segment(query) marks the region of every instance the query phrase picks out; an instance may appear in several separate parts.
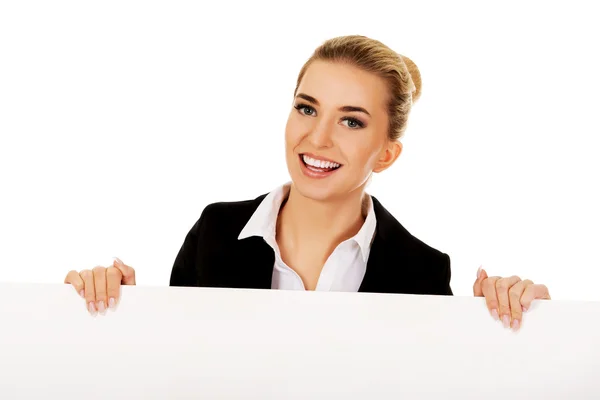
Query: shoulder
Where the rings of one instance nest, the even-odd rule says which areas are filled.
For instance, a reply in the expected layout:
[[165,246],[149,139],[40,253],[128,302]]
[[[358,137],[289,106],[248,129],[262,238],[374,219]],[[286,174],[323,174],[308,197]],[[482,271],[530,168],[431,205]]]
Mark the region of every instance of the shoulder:
[[377,242],[377,255],[378,263],[386,264],[383,268],[388,272],[384,273],[390,280],[388,291],[404,293],[444,295],[452,295],[450,284],[451,277],[450,258],[447,254],[431,246],[413,235],[394,217],[381,204],[376,198],[372,197],[377,221],[377,228],[375,237]]
[[449,255],[435,248],[416,237],[406,228],[374,197],[372,197],[377,220],[377,234],[385,244],[386,253],[391,256],[399,256],[404,258],[408,258],[412,261],[409,265],[413,265],[431,270],[431,268],[438,269],[444,269],[449,267]]
[[243,216],[248,215],[249,218],[268,194],[263,194],[255,198],[240,201],[222,202],[209,203],[204,209],[201,215],[207,217],[220,216],[229,216],[233,218],[237,216]]
[[265,195],[250,200],[231,202],[219,202],[208,204],[202,211],[200,216],[187,234],[174,263],[170,281],[170,286],[234,286],[239,284],[234,280],[244,275],[242,272],[226,276],[222,274],[231,272],[231,268],[221,268],[225,265],[233,268],[242,264],[236,257],[237,236]]
[[442,254],[441,252],[416,237],[410,232],[385,208],[378,199],[371,195],[373,203],[378,225],[379,232],[386,241],[394,242],[398,245],[402,245],[403,248],[408,248],[416,252],[420,252],[426,254],[431,254],[438,255]]

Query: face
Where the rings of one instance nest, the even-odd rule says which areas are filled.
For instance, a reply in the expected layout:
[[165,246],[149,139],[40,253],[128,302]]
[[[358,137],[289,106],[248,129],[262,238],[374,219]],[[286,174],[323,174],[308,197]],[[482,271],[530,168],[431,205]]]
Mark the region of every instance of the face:
[[301,195],[317,200],[339,200],[362,191],[371,174],[388,169],[399,155],[403,146],[398,142],[388,140],[388,117],[386,109],[388,91],[384,80],[373,74],[346,64],[315,61],[308,68],[298,88],[286,127],[286,159],[289,172],[295,188]]

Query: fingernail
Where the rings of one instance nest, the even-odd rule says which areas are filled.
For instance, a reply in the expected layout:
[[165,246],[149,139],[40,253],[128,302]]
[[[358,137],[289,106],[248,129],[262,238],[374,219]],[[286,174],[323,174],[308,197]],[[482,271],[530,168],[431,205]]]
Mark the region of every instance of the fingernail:
[[117,257],[113,257],[114,260],[118,263],[122,265],[123,265],[123,262]]
[[498,321],[499,319],[499,317],[498,313],[496,309],[493,309],[491,312],[491,314],[494,320]]
[[98,305],[98,310],[101,314],[102,313],[106,310],[105,309],[104,301],[100,301]]
[[111,297],[109,300],[109,308],[114,309],[116,308],[116,304],[115,299]]
[[89,302],[88,307],[89,311],[91,314],[95,314],[96,313],[96,309],[94,303],[95,302]]
[[522,311],[525,312],[527,312],[527,308],[526,307],[522,307]]
[[516,320],[513,320],[512,324],[512,328],[515,332],[516,331],[519,329],[519,324],[520,326],[519,320],[515,319]]
[[79,293],[82,298],[84,298],[85,294],[84,296],[84,290],[81,290]]
[[510,320],[508,315],[504,315],[502,319],[504,327],[507,328],[511,327],[510,326]]
[[482,266],[480,266],[477,271],[477,279],[479,279],[481,274],[482,268]]

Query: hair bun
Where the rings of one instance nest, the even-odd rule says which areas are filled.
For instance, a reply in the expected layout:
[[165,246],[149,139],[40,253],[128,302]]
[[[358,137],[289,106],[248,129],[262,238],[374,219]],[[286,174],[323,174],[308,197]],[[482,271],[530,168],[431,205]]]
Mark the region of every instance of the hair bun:
[[419,70],[415,63],[409,58],[405,56],[401,55],[401,57],[408,69],[414,88],[412,92],[412,102],[415,103],[419,98],[421,94],[421,88],[422,84],[421,75]]

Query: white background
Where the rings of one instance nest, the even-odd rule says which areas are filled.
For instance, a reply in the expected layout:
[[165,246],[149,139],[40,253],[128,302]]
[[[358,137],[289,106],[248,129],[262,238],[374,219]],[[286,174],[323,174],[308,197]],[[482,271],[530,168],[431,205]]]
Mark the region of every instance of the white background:
[[208,202],[251,199],[289,180],[283,153],[284,126],[291,106],[297,73],[314,48],[333,35],[362,34],[378,39],[415,61],[423,74],[423,92],[410,117],[402,156],[392,169],[376,176],[368,189],[416,236],[452,257],[452,286],[456,295],[470,295],[477,268],[482,264],[491,275],[517,275],[547,284],[554,299],[598,300],[600,219],[598,185],[600,62],[596,45],[600,32],[593,6],[583,2],[435,2],[345,1],[337,2],[242,2],[104,1],[2,2],[0,11],[0,281],[61,282],[68,271],[108,264],[115,255],[136,268],[139,285],[167,286],[172,264],[185,236]]

